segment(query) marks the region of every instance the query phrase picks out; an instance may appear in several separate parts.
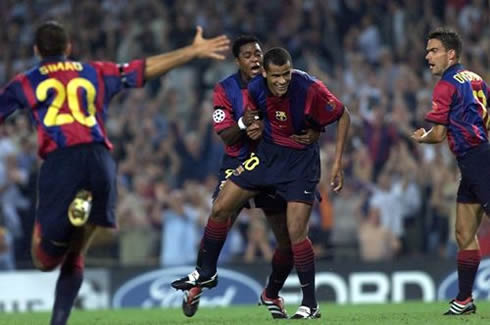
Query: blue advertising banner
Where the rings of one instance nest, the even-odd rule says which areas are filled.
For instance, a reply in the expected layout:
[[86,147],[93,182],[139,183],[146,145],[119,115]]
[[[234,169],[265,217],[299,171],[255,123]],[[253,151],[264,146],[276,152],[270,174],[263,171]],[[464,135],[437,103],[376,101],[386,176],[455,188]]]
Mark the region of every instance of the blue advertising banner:
[[[456,261],[421,258],[408,258],[386,263],[363,263],[355,261],[334,262],[318,261],[316,268],[316,289],[318,300],[343,304],[382,303],[394,303],[412,300],[420,300],[428,302],[439,300],[450,300],[457,295],[457,278]],[[125,269],[112,270],[112,308],[125,308],[180,307],[184,293],[171,289],[170,283],[192,271],[192,266],[156,269]],[[202,306],[226,306],[234,304],[255,304],[266,283],[271,266],[265,263],[256,263],[252,264],[230,264],[218,269],[219,282],[218,287],[205,291],[201,299]],[[474,299],[490,300],[490,258],[481,261],[474,287]],[[294,271],[288,278],[280,294],[287,303],[296,304],[301,302],[301,290],[299,280]]]

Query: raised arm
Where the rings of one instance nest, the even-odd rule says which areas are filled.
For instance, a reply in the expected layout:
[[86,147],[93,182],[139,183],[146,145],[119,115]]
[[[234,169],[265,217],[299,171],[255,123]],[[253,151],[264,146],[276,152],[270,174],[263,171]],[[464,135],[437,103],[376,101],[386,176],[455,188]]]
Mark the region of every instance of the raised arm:
[[188,46],[166,53],[150,57],[146,59],[145,74],[145,79],[148,80],[162,75],[172,69],[188,62],[196,58],[208,58],[222,60],[226,57],[222,53],[229,49],[229,39],[224,35],[219,36],[209,39],[202,38],[202,28],[198,25],[193,43]]

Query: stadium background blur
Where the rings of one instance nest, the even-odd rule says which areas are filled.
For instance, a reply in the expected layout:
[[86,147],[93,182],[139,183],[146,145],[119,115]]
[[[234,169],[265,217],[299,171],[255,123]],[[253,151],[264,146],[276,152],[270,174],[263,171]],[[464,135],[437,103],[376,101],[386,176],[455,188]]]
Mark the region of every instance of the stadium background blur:
[[[34,64],[32,37],[36,24],[49,18],[59,19],[70,31],[73,43],[73,58],[81,60],[113,60],[121,62],[170,50],[190,43],[196,25],[202,25],[207,36],[224,33],[233,38],[242,34],[255,34],[263,41],[265,49],[275,46],[285,46],[292,54],[295,67],[306,71],[322,80],[347,106],[352,114],[351,133],[344,158],[345,188],[339,196],[328,192],[328,175],[334,148],[334,128],[329,128],[321,138],[323,175],[319,188],[325,200],[316,205],[312,216],[311,237],[319,260],[384,261],[420,255],[453,260],[457,250],[454,238],[455,198],[459,176],[456,164],[445,143],[435,146],[415,146],[408,137],[415,127],[425,125],[424,114],[431,108],[431,92],[435,82],[425,64],[425,36],[430,29],[444,24],[457,28],[464,40],[463,65],[490,81],[490,2],[483,0],[388,0],[295,0],[283,1],[141,0],[65,1],[39,0],[35,1],[3,0],[0,4],[1,29],[0,34],[0,81],[3,86],[10,78]],[[119,199],[117,209],[120,230],[100,233],[88,255],[88,266],[173,266],[194,263],[201,231],[209,213],[216,177],[223,151],[223,145],[212,129],[212,90],[215,83],[236,70],[231,54],[226,62],[199,62],[172,71],[160,79],[148,83],[145,89],[124,93],[112,102],[107,128],[119,166]],[[19,114],[0,126],[0,223],[6,231],[0,244],[0,270],[31,268],[29,249],[34,214],[36,173],[38,166],[36,137],[27,114]],[[273,239],[262,214],[252,210],[243,212],[228,239],[221,261],[247,263],[270,260],[273,250]],[[483,255],[490,255],[490,223],[486,220],[480,231]]]

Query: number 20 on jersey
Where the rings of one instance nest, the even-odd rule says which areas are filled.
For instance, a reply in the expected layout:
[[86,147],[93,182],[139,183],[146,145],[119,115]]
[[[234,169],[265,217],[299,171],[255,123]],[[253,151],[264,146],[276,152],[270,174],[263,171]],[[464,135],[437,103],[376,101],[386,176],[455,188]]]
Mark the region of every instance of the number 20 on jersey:
[[[53,78],[49,78],[40,83],[36,89],[36,96],[39,101],[44,101],[47,99],[49,90],[54,89],[57,93],[48,109],[43,121],[47,127],[55,126],[59,126],[75,122],[75,121],[87,127],[92,127],[97,124],[95,116],[96,113],[95,100],[96,91],[94,85],[88,80],[84,78],[75,78],[69,81],[66,86],[60,81]],[[84,114],[81,109],[78,94],[79,89],[85,90],[88,116]],[[71,113],[59,113],[65,103],[66,100]]]

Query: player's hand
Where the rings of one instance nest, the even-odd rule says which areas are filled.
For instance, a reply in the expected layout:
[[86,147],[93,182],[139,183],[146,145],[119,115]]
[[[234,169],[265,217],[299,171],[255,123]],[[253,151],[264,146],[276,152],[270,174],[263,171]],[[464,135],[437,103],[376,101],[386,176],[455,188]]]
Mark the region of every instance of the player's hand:
[[319,139],[320,133],[321,132],[311,129],[307,129],[305,133],[299,135],[295,134],[289,137],[298,143],[305,145],[309,145],[315,142]]
[[332,167],[330,181],[330,185],[333,191],[337,193],[340,192],[343,186],[343,172],[341,164],[341,162],[335,162],[333,166]]
[[424,128],[419,128],[412,133],[411,138],[415,140],[415,141],[420,143],[427,132]]
[[253,140],[259,140],[262,135],[262,131],[263,133],[264,126],[262,121],[253,121],[251,125],[247,127],[246,132],[248,137]]
[[202,58],[209,58],[213,59],[222,60],[226,58],[222,53],[229,49],[230,41],[226,35],[223,35],[208,39],[204,39],[202,35],[203,31],[201,26],[197,26],[196,32],[192,46],[194,49],[197,57]]
[[247,108],[244,112],[243,116],[243,120],[244,124],[248,127],[249,126],[254,122],[260,120],[259,111],[250,109]]

